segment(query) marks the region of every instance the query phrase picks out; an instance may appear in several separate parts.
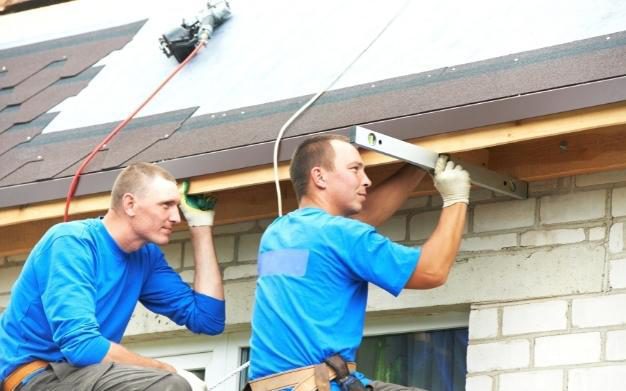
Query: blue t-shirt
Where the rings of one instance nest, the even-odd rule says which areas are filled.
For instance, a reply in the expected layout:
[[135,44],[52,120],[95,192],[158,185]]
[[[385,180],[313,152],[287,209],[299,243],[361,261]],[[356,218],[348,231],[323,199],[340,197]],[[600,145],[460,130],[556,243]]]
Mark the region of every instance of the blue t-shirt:
[[51,228],[33,249],[13,287],[9,306],[0,317],[0,382],[18,366],[36,359],[52,362],[65,361],[76,366],[84,366],[100,362],[109,350],[110,341],[120,342],[138,300],[149,309],[165,316],[197,333],[217,334],[223,331],[225,318],[224,301],[194,292],[166,262],[160,249],[155,244],[147,244],[131,254],[124,252],[113,239],[100,219],[89,219],[56,225]]
[[250,378],[254,379],[296,368],[321,363],[329,356],[339,353],[346,360],[353,361],[362,338],[369,282],[396,296],[400,293],[417,266],[420,250],[400,245],[377,233],[374,227],[353,219],[331,215],[320,209],[303,207],[274,221],[265,232],[261,240],[258,259],[259,277],[257,282],[252,321]]

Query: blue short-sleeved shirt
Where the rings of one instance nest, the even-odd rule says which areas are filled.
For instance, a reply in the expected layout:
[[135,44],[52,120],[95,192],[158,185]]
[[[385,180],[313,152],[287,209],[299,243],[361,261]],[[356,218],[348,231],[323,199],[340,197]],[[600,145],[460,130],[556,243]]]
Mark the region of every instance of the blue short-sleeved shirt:
[[57,225],[51,228],[33,249],[13,287],[9,306],[0,317],[0,382],[18,366],[36,359],[52,362],[65,361],[76,366],[84,366],[100,362],[109,350],[110,341],[119,343],[138,300],[152,311],[167,316],[180,325],[184,324],[195,333],[218,334],[224,329],[224,301],[193,291],[167,263],[158,247],[149,243],[132,253],[125,253],[113,239],[100,219],[88,219]]
[[400,245],[377,233],[374,227],[353,219],[331,215],[320,209],[302,208],[279,218],[270,225],[261,239],[258,262],[259,272],[252,322],[250,379],[254,379],[299,367],[317,364],[333,354],[339,353],[347,360],[353,360],[361,342],[369,282],[397,296],[404,287],[415,269],[420,255],[420,249]]

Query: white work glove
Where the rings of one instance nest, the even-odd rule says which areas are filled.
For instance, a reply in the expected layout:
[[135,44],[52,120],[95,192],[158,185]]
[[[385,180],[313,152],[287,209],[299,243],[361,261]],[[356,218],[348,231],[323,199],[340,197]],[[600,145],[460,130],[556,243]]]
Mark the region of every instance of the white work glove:
[[192,373],[186,370],[180,368],[176,368],[177,374],[184,378],[191,386],[192,391],[207,391],[207,387],[204,381],[200,379]]
[[215,197],[203,194],[193,195],[188,195],[189,184],[188,180],[184,180],[179,190],[181,195],[180,208],[184,215],[190,227],[201,226],[212,226],[214,219],[214,209],[217,201]]
[[461,166],[449,161],[447,156],[441,155],[437,160],[435,167],[433,182],[436,188],[439,192],[443,200],[443,208],[447,207],[456,203],[469,203],[470,179],[468,172],[464,170]]

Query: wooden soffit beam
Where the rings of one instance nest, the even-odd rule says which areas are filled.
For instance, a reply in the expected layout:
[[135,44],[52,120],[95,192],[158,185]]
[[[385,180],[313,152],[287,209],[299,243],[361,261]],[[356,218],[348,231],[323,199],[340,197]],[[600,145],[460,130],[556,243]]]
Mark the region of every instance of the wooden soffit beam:
[[[507,161],[503,153],[494,158],[493,151],[500,146],[506,145],[515,150],[516,144],[569,134],[574,134],[590,130],[617,129],[626,124],[626,101],[612,104],[541,117],[410,140],[412,144],[421,146],[442,153],[457,153],[471,151],[489,150],[490,157],[477,160],[491,169],[512,175],[522,180],[531,180],[566,175],[551,166],[539,167],[530,175],[520,167],[528,160],[521,158],[504,166],[497,161]],[[223,224],[268,216],[274,213],[274,205],[266,212],[261,205],[275,204],[275,196],[272,183],[273,179],[273,171],[270,165],[261,166],[197,177],[191,181],[190,193],[216,193],[220,199],[220,209],[233,211],[226,213],[218,213],[217,224]],[[34,221],[54,219],[63,215],[65,200],[55,200],[47,202],[0,209],[0,228]],[[109,192],[75,198],[70,209],[71,214],[98,213],[107,210],[109,201]],[[375,167],[389,165],[397,161],[392,158],[369,151],[363,151],[363,158],[370,171]],[[625,166],[615,155],[600,163],[597,159],[599,166],[585,165],[575,172],[590,172],[611,169]],[[288,180],[288,162],[282,162],[279,167],[279,178],[283,181]],[[285,193],[289,195],[290,187],[287,183]],[[608,162],[613,157],[616,161]],[[286,199],[287,204],[293,200]]]

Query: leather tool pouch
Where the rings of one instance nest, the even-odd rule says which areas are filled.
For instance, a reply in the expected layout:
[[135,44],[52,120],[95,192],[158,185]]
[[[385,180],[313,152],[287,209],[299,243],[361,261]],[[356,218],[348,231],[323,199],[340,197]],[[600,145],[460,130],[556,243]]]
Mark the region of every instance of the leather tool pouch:
[[349,372],[348,366],[345,361],[340,355],[336,354],[327,358],[324,363],[335,371],[336,375],[335,381],[337,382],[340,387],[342,391],[366,391],[367,389],[359,379]]

